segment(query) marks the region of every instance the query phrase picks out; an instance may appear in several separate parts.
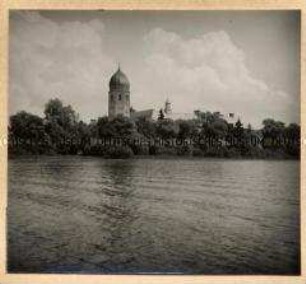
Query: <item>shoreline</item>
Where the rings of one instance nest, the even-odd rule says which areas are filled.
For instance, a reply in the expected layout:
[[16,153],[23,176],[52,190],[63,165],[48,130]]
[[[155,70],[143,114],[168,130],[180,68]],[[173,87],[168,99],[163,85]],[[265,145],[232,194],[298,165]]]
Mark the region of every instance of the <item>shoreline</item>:
[[106,160],[221,160],[225,161],[230,160],[240,161],[251,160],[274,161],[301,161],[301,157],[296,158],[294,157],[223,157],[195,156],[191,156],[183,155],[179,156],[171,155],[135,155],[131,157],[125,158],[121,157],[117,158],[113,158],[105,157],[97,155],[83,155],[61,154],[20,154],[18,155],[8,155],[8,160],[11,160],[21,158],[26,158],[33,157],[37,158],[42,157],[55,157],[53,158],[62,157],[75,157],[98,158]]

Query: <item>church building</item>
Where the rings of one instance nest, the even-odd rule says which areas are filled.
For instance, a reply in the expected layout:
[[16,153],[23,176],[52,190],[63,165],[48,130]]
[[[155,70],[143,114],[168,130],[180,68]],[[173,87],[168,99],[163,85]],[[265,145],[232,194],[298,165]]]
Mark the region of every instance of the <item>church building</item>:
[[[126,75],[121,71],[120,67],[118,67],[117,71],[113,74],[110,80],[109,84],[108,107],[108,116],[111,120],[118,116],[122,116],[130,118],[135,121],[139,119],[152,120],[157,119],[158,115],[158,111],[153,109],[149,109],[137,111],[131,109],[130,104],[130,83]],[[165,118],[172,118],[172,109],[170,101],[167,98],[164,108],[162,108]]]
[[125,116],[126,117],[130,117],[130,85],[129,81],[127,77],[120,69],[120,67],[118,67],[118,69],[115,74],[111,77],[109,84],[109,90],[108,111],[108,115],[110,119],[113,119],[119,115]]
[[[169,119],[175,120],[180,119],[196,119],[195,112],[191,113],[176,113],[172,111],[172,105],[168,98],[166,100],[163,107],[157,110],[153,109],[149,109],[137,111],[133,110],[130,105],[130,83],[127,77],[121,70],[119,66],[117,70],[112,76],[109,82],[108,109],[108,116],[111,120],[119,116],[127,117],[134,121],[141,119],[148,120],[156,120],[162,112],[164,118]],[[229,121],[234,120],[235,114],[233,113],[229,113],[228,117],[230,118]]]

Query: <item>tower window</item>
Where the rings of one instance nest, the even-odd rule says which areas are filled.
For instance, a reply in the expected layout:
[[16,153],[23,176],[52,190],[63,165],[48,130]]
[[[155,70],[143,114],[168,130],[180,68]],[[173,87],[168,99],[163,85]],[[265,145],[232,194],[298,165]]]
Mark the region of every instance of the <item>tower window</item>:
[[121,94],[119,94],[119,98],[117,99],[121,100],[122,98]]

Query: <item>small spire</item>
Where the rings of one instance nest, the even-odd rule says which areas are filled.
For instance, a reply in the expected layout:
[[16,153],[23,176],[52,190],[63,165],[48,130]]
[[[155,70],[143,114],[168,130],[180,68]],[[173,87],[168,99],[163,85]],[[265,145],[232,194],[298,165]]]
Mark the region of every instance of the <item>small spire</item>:
[[120,62],[118,62],[118,71],[120,71]]
[[169,102],[168,96],[165,102],[164,112],[168,115],[169,113],[170,115],[172,111],[171,107],[172,109],[171,105],[170,100]]

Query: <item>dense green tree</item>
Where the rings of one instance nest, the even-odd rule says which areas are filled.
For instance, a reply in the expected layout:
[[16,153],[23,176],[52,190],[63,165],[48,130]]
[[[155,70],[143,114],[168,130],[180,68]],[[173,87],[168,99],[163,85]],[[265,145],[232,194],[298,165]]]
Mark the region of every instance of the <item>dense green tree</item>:
[[60,118],[62,113],[63,105],[62,101],[61,101],[57,98],[53,99],[51,99],[46,103],[44,112],[45,116],[47,119],[51,119],[51,118],[60,120]]
[[9,128],[10,132],[14,134],[16,137],[25,138],[25,139],[30,138],[28,139],[44,136],[44,126],[43,119],[36,115],[31,114],[24,111],[22,111],[10,117],[10,121]]
[[178,126],[173,120],[169,119],[165,119],[157,121],[156,132],[157,136],[164,139],[173,138],[175,138],[177,135],[179,131],[179,127]]
[[162,120],[166,117],[165,116],[162,109],[159,110],[158,120]]
[[235,124],[233,131],[234,135],[238,138],[243,138],[244,131],[243,124],[242,124],[240,119],[239,118]]
[[281,142],[284,138],[285,129],[285,125],[284,123],[280,121],[276,121],[273,119],[264,119],[262,123],[264,127],[263,127],[262,131],[263,139],[263,147],[274,151],[278,150],[278,151],[283,149],[283,146]]
[[180,119],[182,120],[177,120],[176,123],[177,123],[179,127],[178,138],[184,139],[189,138],[191,138],[197,134],[197,126],[195,120],[184,120]]
[[108,117],[103,117],[98,119],[97,126],[98,131],[99,135],[100,138],[119,137],[126,138],[131,136],[135,130],[134,125],[131,120],[127,118],[122,116],[119,116],[114,119],[110,121]]
[[272,119],[265,119],[262,124],[263,124],[264,127],[263,127],[262,131],[265,136],[274,138],[283,136],[285,128],[285,124],[284,123],[280,121],[276,121]]
[[300,153],[300,127],[299,125],[295,123],[291,123],[285,130],[284,132],[284,136],[285,138],[284,143],[285,149],[288,154],[293,156],[295,157],[299,157]]
[[70,105],[64,106],[62,102],[58,99],[57,98],[49,100],[45,106],[44,114],[47,121],[51,121],[56,123],[65,129],[69,130],[70,129],[74,127],[77,123],[78,119],[78,115],[76,113]]
[[138,118],[136,122],[136,126],[138,133],[142,134],[143,135],[148,138],[152,138],[155,137],[156,133],[156,123],[150,120],[148,120],[144,118]]
[[[44,111],[44,118],[22,111],[11,116],[8,129],[9,139],[8,154],[82,154],[102,156],[108,158],[126,158],[135,155],[156,155],[160,154],[171,155],[184,155],[238,158],[238,157],[259,158],[299,158],[300,152],[300,126],[294,123],[287,125],[280,121],[272,119],[264,119],[262,129],[255,130],[249,125],[245,128],[239,118],[235,124],[228,123],[220,112],[214,112],[195,110],[195,119],[186,120],[182,119],[174,121],[165,117],[161,109],[158,121],[142,119],[134,120],[121,116],[111,120],[107,117],[101,117],[96,120],[91,120],[88,124],[78,119],[78,115],[70,105],[65,106],[58,98],[47,101]],[[101,140],[105,138],[110,138],[120,142],[119,144],[111,145],[92,143],[92,140]],[[152,144],[152,141],[164,142],[160,144]],[[256,144],[251,142],[255,136]],[[189,138],[194,144],[188,144]]]
[[46,133],[50,136],[52,143],[53,147],[56,152],[63,154],[73,154],[78,152],[80,144],[80,126],[78,123],[78,115],[70,105],[65,106],[57,97],[48,101],[46,105],[44,110],[45,118],[45,127]]
[[21,111],[16,114],[11,116],[10,119],[8,133],[9,131],[9,140],[10,144],[9,147],[9,151],[14,152],[20,152],[18,153],[26,152],[36,154],[40,154],[49,150],[50,150],[50,136],[46,133],[43,119],[36,115],[31,114],[24,111]]

